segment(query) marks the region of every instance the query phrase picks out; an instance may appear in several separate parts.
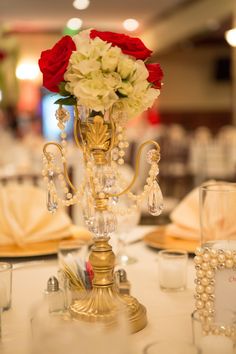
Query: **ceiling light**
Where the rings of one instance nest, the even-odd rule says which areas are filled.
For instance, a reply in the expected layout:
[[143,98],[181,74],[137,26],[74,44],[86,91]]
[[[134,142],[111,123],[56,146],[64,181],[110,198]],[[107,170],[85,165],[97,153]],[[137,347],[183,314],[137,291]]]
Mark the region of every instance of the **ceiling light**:
[[74,0],[73,5],[76,9],[80,10],[84,10],[85,9],[89,6],[90,2],[89,0]]
[[137,20],[133,19],[126,19],[123,23],[124,28],[128,31],[135,31],[139,26],[139,22]]
[[236,45],[236,28],[229,30],[225,32],[225,38],[229,45],[233,46],[234,48]]
[[39,68],[37,63],[32,61],[23,61],[17,66],[16,71],[16,77],[21,80],[36,80],[39,74]]
[[70,29],[75,30],[79,30],[82,26],[82,20],[79,18],[71,18],[67,23],[67,27]]

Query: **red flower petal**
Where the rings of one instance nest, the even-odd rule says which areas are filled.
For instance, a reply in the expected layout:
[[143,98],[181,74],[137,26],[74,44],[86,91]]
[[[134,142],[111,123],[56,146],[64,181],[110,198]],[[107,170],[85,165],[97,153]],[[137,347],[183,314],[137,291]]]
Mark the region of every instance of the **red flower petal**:
[[138,38],[128,36],[124,34],[116,33],[107,31],[103,32],[95,30],[91,30],[90,33],[90,38],[93,39],[97,37],[98,37],[104,41],[105,41],[112,44],[112,46],[116,46],[120,48],[124,54],[126,54],[134,57],[137,59],[145,60],[146,59],[152,54],[152,51],[147,48],[142,41]]
[[154,64],[146,64],[146,67],[149,72],[149,75],[147,80],[154,85],[155,88],[160,89],[162,85],[161,81],[162,81],[164,74],[162,69],[160,65],[161,64],[156,63]]
[[43,74],[43,85],[48,89],[53,92],[60,92],[58,87],[60,83],[64,80],[64,75],[67,68],[72,51],[76,50],[76,46],[74,42],[71,37],[67,35],[61,38],[51,49],[43,51],[40,58],[38,62],[40,70]]

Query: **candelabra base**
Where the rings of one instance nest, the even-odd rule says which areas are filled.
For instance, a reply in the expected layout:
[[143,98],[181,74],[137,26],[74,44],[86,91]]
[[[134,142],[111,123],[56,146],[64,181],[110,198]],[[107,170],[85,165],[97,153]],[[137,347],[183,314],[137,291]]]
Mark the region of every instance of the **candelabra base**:
[[74,302],[70,308],[70,312],[73,318],[89,322],[102,322],[106,324],[112,323],[118,311],[124,309],[130,325],[130,329],[132,333],[138,332],[145,327],[147,323],[146,310],[144,306],[137,301],[137,299],[132,296],[119,294],[113,279],[113,273],[115,261],[115,257],[111,247],[108,243],[109,238],[99,238],[101,239],[96,239],[90,256],[90,261],[94,270],[93,289],[83,298]]

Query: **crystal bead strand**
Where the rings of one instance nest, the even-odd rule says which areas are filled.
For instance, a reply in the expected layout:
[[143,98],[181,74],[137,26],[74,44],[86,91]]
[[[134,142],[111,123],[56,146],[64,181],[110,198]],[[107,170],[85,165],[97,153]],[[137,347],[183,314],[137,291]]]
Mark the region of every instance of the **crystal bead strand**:
[[[43,167],[42,174],[47,185],[48,189],[48,193],[47,204],[49,211],[54,212],[58,209],[58,204],[61,204],[65,206],[69,206],[75,204],[81,204],[81,200],[84,194],[85,186],[87,181],[83,181],[78,189],[73,193],[69,189],[67,182],[65,178],[63,169],[55,165],[55,157],[52,153],[48,153],[43,159]],[[56,118],[58,121],[58,126],[61,131],[60,138],[61,136],[61,148],[60,150],[62,155],[61,160],[63,164],[66,163],[67,144],[66,140],[67,136],[66,132],[64,131],[66,122],[69,120],[70,116],[69,111],[64,108],[60,105],[55,114]],[[59,183],[64,195],[64,198],[60,198],[57,194],[55,183],[56,177],[59,181]]]
[[118,139],[117,145],[112,151],[112,157],[113,161],[115,161],[120,165],[124,164],[125,148],[128,148],[129,144],[125,136],[125,128],[120,125],[117,125],[116,128],[118,134],[117,137],[117,141]]

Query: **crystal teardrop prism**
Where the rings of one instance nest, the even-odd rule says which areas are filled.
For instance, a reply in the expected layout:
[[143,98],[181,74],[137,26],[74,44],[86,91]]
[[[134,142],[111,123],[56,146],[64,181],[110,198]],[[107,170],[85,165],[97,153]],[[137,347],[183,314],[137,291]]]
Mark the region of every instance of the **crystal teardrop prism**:
[[47,208],[50,213],[55,213],[57,211],[58,207],[58,205],[55,194],[50,190],[48,190],[47,199]]
[[164,207],[163,200],[163,198],[161,190],[156,180],[155,180],[149,192],[148,197],[148,210],[151,215],[156,216],[160,215]]

